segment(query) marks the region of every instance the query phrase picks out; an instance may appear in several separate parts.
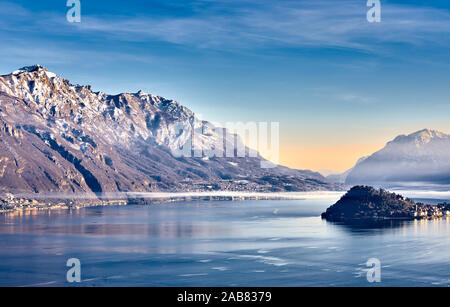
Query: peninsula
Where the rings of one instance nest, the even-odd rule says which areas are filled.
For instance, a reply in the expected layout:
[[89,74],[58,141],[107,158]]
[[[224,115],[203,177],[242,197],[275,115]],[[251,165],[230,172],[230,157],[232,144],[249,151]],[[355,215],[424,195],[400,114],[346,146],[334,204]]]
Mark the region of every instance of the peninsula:
[[367,186],[355,186],[349,191],[335,204],[329,208],[322,214],[322,218],[334,222],[350,222],[360,220],[403,220],[430,219],[450,217],[450,204],[446,203],[435,205],[430,205],[421,203],[417,203],[400,195],[383,190]]

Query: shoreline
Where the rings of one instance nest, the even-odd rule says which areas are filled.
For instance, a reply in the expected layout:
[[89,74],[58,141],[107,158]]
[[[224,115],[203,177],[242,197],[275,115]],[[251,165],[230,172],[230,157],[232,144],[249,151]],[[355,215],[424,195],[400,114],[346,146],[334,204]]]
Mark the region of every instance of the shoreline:
[[426,220],[424,221],[435,220],[450,220],[450,216],[442,215],[444,216],[430,216],[406,217],[370,217],[360,218],[338,219],[328,219],[324,217],[321,218],[329,222],[338,223],[353,223],[362,222],[360,223],[368,222],[372,222],[395,221],[421,221]]
[[150,205],[157,205],[176,202],[207,201],[241,201],[264,200],[296,200],[337,198],[345,192],[338,191],[319,191],[297,192],[275,193],[255,193],[222,191],[213,193],[207,192],[165,193],[126,193],[127,198],[122,197],[117,199],[111,198],[84,199],[82,198],[77,199],[71,198],[67,199],[57,198],[42,198],[42,200],[26,198],[17,198],[10,194],[8,199],[0,199],[0,215],[18,212],[46,211],[57,210],[66,210],[110,206]]

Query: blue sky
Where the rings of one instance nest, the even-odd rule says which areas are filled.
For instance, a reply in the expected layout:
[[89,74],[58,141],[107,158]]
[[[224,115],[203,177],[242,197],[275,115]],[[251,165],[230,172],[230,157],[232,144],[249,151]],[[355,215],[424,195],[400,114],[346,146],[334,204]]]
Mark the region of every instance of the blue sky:
[[366,21],[366,0],[334,0],[282,1],[270,0],[122,1],[82,0],[82,23],[70,24],[66,19],[66,0],[0,2],[0,73],[6,74],[22,66],[38,63],[75,83],[90,84],[97,90],[111,93],[144,91],[176,99],[206,119],[217,122],[236,121],[279,121],[281,126],[282,159],[288,165],[301,168],[342,170],[352,165],[359,156],[367,154],[398,134],[411,132],[427,127],[450,132],[448,116],[450,109],[450,2],[437,0],[407,1],[382,1],[382,21],[378,25]]

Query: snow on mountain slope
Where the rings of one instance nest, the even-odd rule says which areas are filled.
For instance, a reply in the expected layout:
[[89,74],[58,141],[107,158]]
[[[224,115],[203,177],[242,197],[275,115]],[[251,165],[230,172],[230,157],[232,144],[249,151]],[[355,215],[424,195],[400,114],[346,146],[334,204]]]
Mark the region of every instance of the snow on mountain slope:
[[389,143],[381,150],[375,153],[354,168],[348,175],[345,183],[351,185],[360,184],[369,184],[386,187],[415,183],[450,184],[450,135],[438,131],[425,129],[409,135],[403,135],[399,136]]
[[[110,95],[100,92],[93,92],[90,86],[75,85],[38,65],[23,68],[8,75],[0,76],[0,192],[67,193],[101,193],[123,191],[195,191],[212,190],[267,191],[294,191],[338,189],[336,185],[329,184],[321,175],[308,171],[294,170],[280,166],[270,169],[261,169],[261,156],[239,158],[199,157],[175,157],[172,152],[192,141],[194,149],[223,151],[234,143],[243,144],[236,135],[224,132],[224,142],[213,125],[198,119],[192,111],[172,100],[142,92]],[[216,146],[221,142],[226,145],[222,147]]]

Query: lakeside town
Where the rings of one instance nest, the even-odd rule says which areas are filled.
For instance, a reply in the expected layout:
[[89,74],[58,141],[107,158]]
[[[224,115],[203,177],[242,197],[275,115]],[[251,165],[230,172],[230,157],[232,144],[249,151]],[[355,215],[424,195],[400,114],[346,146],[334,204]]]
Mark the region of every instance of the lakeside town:
[[0,214],[16,212],[40,211],[49,210],[58,210],[79,209],[87,207],[117,206],[134,205],[156,205],[164,203],[182,202],[189,201],[232,201],[255,200],[283,200],[304,199],[305,195],[292,193],[245,193],[233,191],[225,191],[217,192],[198,192],[176,193],[126,193],[119,195],[109,196],[105,195],[98,198],[87,198],[43,199],[39,200],[28,197],[17,196],[11,193],[0,195]]
[[0,196],[0,214],[16,212],[41,211],[46,210],[58,210],[79,209],[85,207],[93,207],[102,206],[117,205],[115,206],[127,205],[127,200],[97,200],[99,199],[84,200],[80,202],[72,200],[40,200],[18,197],[12,194],[8,193],[3,196]]

